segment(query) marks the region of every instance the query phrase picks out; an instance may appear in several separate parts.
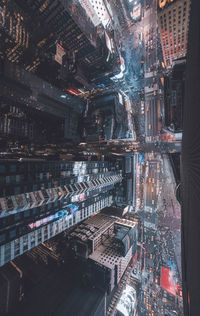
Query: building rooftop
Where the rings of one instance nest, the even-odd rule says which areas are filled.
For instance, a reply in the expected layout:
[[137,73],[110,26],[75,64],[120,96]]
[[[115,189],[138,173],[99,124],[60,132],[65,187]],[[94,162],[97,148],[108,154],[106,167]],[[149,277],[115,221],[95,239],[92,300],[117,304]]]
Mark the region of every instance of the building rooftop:
[[[117,250],[112,245],[112,240],[107,240],[105,245],[100,245],[97,250],[90,255],[89,258],[97,262],[102,265],[112,269],[117,263],[118,265],[122,257],[121,256]],[[111,243],[110,244],[110,245],[107,244]]]

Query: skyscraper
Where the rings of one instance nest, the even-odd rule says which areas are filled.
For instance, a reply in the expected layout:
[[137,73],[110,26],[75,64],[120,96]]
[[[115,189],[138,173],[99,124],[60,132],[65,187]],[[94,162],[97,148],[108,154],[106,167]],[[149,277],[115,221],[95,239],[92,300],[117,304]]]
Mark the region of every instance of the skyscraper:
[[0,165],[0,177],[1,181],[0,204],[0,265],[2,265],[52,237],[102,209],[107,206],[112,205],[113,196],[112,191],[116,183],[120,182],[122,178],[122,172],[111,163],[98,161],[90,162],[81,161],[75,162],[48,162],[40,161],[18,162],[4,162],[2,161]]
[[74,249],[75,255],[81,260],[88,260],[88,269],[90,272],[91,278],[91,282],[104,292],[110,294],[119,283],[132,258],[136,251],[138,236],[138,227],[136,222],[115,216],[110,216],[108,211],[108,214],[101,213],[84,221],[73,230],[69,237],[70,243],[70,247]]
[[[71,1],[54,0],[42,1],[18,1],[14,4],[12,0],[0,3],[0,13],[1,39],[2,43],[0,51],[0,56],[6,56],[10,62],[16,62],[21,65],[27,70],[35,73],[44,79],[63,89],[86,87],[90,87],[91,83],[91,75],[97,72],[101,74],[108,73],[112,73],[112,70],[118,68],[115,58],[115,54],[111,54],[106,45],[106,40],[104,36],[104,30],[100,26],[101,32],[98,32],[97,28],[101,23],[91,4],[90,4],[92,12],[88,17],[88,1],[83,8],[78,1]],[[91,18],[95,13],[99,22],[96,24],[91,23]]]
[[187,48],[187,39],[189,19],[190,5],[190,0],[158,0],[158,22],[160,34],[162,48],[164,61],[167,67],[172,66],[173,60],[186,56]]

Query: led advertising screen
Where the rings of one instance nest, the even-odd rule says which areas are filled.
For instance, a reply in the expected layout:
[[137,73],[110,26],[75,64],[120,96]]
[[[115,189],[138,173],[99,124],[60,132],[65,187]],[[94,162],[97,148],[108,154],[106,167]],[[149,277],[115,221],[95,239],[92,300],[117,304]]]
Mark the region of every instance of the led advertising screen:
[[59,220],[68,216],[78,211],[78,206],[74,204],[70,204],[66,206],[65,207],[65,208],[57,212],[56,213],[44,218],[37,221],[33,223],[28,224],[28,226],[32,229],[36,227],[38,228],[39,227],[42,225],[44,225],[54,220]]
[[129,315],[133,315],[135,310],[136,304],[136,290],[132,287],[128,285],[127,284],[124,290],[123,289],[122,295],[117,305],[117,311],[121,312],[120,313],[120,315],[129,316]]
[[133,9],[130,14],[133,20],[137,20],[140,19],[141,15],[141,4],[139,3],[133,7]]
[[175,275],[174,271],[169,269],[169,268],[162,267],[161,270],[161,287],[171,294],[176,296],[176,286]]

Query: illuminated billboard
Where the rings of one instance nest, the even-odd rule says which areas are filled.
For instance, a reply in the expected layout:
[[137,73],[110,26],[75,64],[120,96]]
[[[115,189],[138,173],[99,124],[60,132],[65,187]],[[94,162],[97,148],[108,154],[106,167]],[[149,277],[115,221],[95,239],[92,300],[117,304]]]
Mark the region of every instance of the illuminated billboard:
[[128,206],[124,208],[122,215],[123,217],[127,212],[128,214],[129,207],[130,206]]
[[64,55],[66,54],[64,49],[61,45],[60,46],[57,42],[56,49],[55,61],[62,65],[62,60]]
[[133,6],[133,8],[131,12],[130,13],[132,19],[136,21],[137,20],[141,18],[141,3],[136,4],[138,5]]
[[172,270],[168,268],[162,267],[161,270],[161,287],[165,290],[171,294],[176,296],[176,287],[177,289],[175,278],[175,272]]
[[70,212],[70,213],[74,213],[78,211],[78,206],[74,204],[70,204],[68,205],[64,208]]
[[128,285],[127,284],[125,288],[123,291],[119,301],[117,305],[117,311],[119,311],[121,315],[127,316],[132,315],[134,314],[136,306],[136,290],[132,287]]
[[64,218],[68,216],[77,212],[78,210],[78,206],[74,204],[68,204],[70,205],[66,205],[63,209],[59,211],[54,214],[44,218],[32,223],[28,224],[28,226],[32,229],[37,228],[50,222],[55,220],[59,220]]
[[95,11],[95,10],[92,5],[90,1],[88,0],[79,0],[79,2],[84,9],[85,9],[86,13],[94,25],[94,26],[98,26],[101,23],[99,18]]
[[105,35],[106,45],[109,51],[112,53],[114,52],[113,44],[113,40],[112,39],[108,33],[108,32],[105,31]]

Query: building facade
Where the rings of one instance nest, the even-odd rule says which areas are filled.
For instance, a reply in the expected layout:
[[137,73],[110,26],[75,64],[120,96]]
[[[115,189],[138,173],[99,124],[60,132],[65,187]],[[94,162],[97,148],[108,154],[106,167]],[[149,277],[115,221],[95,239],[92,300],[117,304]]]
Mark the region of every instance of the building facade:
[[87,260],[88,268],[88,273],[90,276],[91,283],[104,292],[107,292],[108,295],[112,293],[113,289],[118,285],[131,260],[133,255],[135,255],[138,236],[138,227],[136,222],[126,219],[108,215],[104,213],[100,213],[84,221],[72,232],[71,232],[69,237],[71,246],[74,251],[75,256]]
[[107,162],[46,162],[35,162],[1,162],[0,167],[1,190],[0,207],[0,264],[2,265],[52,237],[97,212],[107,206],[111,206],[113,202],[113,195],[112,191],[116,183],[122,181],[122,173],[111,164]]
[[190,4],[190,0],[158,0],[158,22],[160,34],[162,48],[164,61],[167,67],[171,67],[173,60],[186,56],[187,50],[187,41],[189,20]]
[[[100,21],[91,3],[85,0],[81,2],[72,0],[68,1],[61,0],[52,1],[54,0],[30,1],[27,2],[10,0],[1,2],[0,8],[1,44],[0,57],[7,59],[11,62],[15,62],[22,66],[28,71],[36,73],[38,76],[62,89],[92,87],[91,79],[93,74],[111,72],[116,68],[115,55],[110,53],[103,35],[104,31],[103,27],[98,30]],[[93,16],[96,15],[97,23],[92,23]],[[88,5],[90,5],[91,14],[89,14]],[[108,18],[108,14],[103,10],[106,15]],[[103,1],[101,6],[103,9]]]
[[0,61],[0,72],[1,76],[0,81],[0,91],[1,103],[0,107],[1,111],[0,120],[0,132],[1,136],[28,139],[34,142],[37,138],[37,141],[41,140],[48,142],[53,141],[53,137],[60,141],[64,140],[64,138],[75,142],[79,140],[78,129],[78,121],[82,110],[84,106],[84,101],[75,96],[72,96],[67,93],[60,90],[26,70],[13,63],[6,61]]
[[182,63],[176,64],[174,66],[172,72],[165,77],[164,91],[165,117],[165,126],[169,131],[173,133],[182,132],[183,128],[183,113],[184,105],[185,83],[185,77],[186,61],[182,59]]

